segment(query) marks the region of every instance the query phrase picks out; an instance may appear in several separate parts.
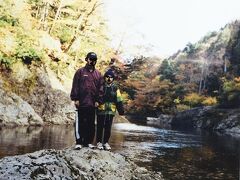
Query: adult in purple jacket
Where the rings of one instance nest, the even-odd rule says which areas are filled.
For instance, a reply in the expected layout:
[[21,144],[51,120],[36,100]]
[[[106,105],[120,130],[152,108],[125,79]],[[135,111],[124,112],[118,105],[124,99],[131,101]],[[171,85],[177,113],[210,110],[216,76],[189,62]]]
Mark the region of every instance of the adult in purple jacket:
[[77,109],[77,112],[75,124],[75,130],[76,144],[75,149],[81,149],[83,145],[94,149],[93,141],[95,133],[95,109],[102,103],[103,91],[103,78],[101,74],[95,67],[97,60],[97,55],[93,52],[89,52],[85,58],[86,62],[86,66],[77,70],[74,76],[72,85],[71,96],[70,94],[71,99],[74,103]]

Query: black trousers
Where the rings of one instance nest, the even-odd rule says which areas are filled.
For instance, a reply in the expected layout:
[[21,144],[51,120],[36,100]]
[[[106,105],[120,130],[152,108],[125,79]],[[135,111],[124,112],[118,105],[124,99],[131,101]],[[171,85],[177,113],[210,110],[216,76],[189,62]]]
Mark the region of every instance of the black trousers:
[[75,123],[75,130],[76,144],[80,144],[86,146],[89,144],[93,143],[94,138],[95,134],[95,108],[93,107],[82,107],[77,110],[77,111]]
[[99,142],[104,143],[104,144],[108,142],[111,135],[111,130],[113,119],[114,116],[112,115],[98,115],[97,118],[97,142]]

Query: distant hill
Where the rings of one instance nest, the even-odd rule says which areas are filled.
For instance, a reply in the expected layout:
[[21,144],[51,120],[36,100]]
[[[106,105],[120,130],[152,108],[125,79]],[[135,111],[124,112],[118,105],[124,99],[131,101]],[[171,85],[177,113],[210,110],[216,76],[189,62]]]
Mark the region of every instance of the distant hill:
[[[206,75],[213,73],[218,75],[222,75],[228,72],[236,76],[240,74],[239,68],[240,56],[240,21],[236,20],[235,22],[230,23],[226,25],[217,32],[211,32],[209,33],[196,43],[192,44],[193,43],[188,43],[184,49],[176,53],[168,58],[168,60],[176,61],[179,64],[186,63],[190,63],[199,65],[205,68],[204,70]],[[193,73],[196,75],[198,74]],[[202,69],[199,70],[202,71]],[[200,79],[195,79],[198,80]]]
[[[141,74],[137,76],[142,85],[139,89],[135,84],[135,92],[131,102],[129,104],[130,110],[136,112],[145,114],[160,113],[170,113],[170,114],[197,106],[214,105],[221,105],[225,107],[234,107],[240,105],[240,85],[239,81],[240,71],[240,21],[237,20],[226,25],[217,32],[211,32],[195,43],[188,43],[185,47],[166,59],[159,61],[158,66],[159,68],[156,74],[150,78],[139,76],[147,70],[143,69],[137,69],[135,68],[129,77],[127,84],[133,84],[136,77],[134,74]],[[144,62],[140,59],[138,63],[143,64],[140,66],[147,66],[147,62]]]

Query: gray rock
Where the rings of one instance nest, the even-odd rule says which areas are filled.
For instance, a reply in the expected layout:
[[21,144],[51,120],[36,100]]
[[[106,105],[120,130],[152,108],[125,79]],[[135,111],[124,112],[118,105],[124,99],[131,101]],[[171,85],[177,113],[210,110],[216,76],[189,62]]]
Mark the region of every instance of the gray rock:
[[74,115],[75,115],[74,111],[75,107],[74,107],[72,102],[71,102],[69,94],[65,92],[58,89],[54,89],[51,85],[51,83],[47,73],[46,73],[44,69],[38,69],[36,70],[37,78],[37,82],[33,91],[29,95],[28,97],[25,97],[25,99],[32,107],[42,118],[46,123],[55,124],[72,124],[74,121]]
[[1,126],[6,125],[40,125],[44,124],[42,119],[34,110],[29,104],[20,97],[13,93],[4,91],[5,90],[0,89],[0,124]]
[[186,128],[198,128],[221,132],[225,134],[229,134],[233,135],[238,136],[240,135],[240,109],[227,109],[219,108],[212,106],[213,107],[207,106],[209,107],[201,107],[195,108],[178,113],[173,119],[172,122],[172,126],[177,128],[181,127]]
[[0,160],[0,180],[10,179],[14,180],[25,179],[82,179],[86,180],[95,179],[117,180],[128,179],[144,179],[148,180],[153,179],[157,179],[159,180],[163,178],[160,173],[149,172],[144,168],[140,168],[135,164],[131,162],[121,155],[107,151],[93,150],[86,148],[79,150],[74,150],[70,148],[63,150],[44,150],[29,154],[19,156],[7,157]]
[[[39,124],[73,124],[75,115],[74,110],[76,109],[70,99],[69,94],[63,91],[63,87],[60,82],[54,74],[53,71],[47,70],[46,66],[35,66],[33,65],[29,68],[24,67],[21,63],[17,63],[16,67],[11,74],[5,75],[7,77],[0,78],[0,87],[1,91],[8,91],[7,97],[1,98],[0,107],[0,122],[2,121],[4,125],[34,125],[40,123],[35,123],[36,119],[42,122]],[[0,98],[6,94],[0,93]],[[12,90],[18,94],[10,93]],[[12,81],[8,81],[8,75]],[[4,86],[5,83],[8,86]],[[10,82],[13,84],[8,84]],[[11,103],[11,106],[8,104]]]
[[153,117],[147,117],[147,124],[152,125],[159,126],[163,127],[170,126],[172,120],[172,116],[163,114],[160,114],[157,118]]

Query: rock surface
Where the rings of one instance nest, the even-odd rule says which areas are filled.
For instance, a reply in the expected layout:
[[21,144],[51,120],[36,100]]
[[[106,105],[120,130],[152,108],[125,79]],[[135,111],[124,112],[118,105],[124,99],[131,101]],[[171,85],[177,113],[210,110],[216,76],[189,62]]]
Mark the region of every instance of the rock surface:
[[171,115],[160,114],[157,118],[153,117],[149,117],[145,118],[147,119],[147,124],[150,125],[158,126],[163,127],[167,127],[171,125],[172,117]]
[[213,107],[207,106],[209,107],[204,107],[194,108],[190,110],[184,111],[179,113],[173,118],[172,122],[172,126],[177,127],[183,127],[183,128],[187,127],[200,128],[209,130],[218,131],[226,134],[230,134],[238,136],[240,136],[240,109],[223,109],[215,107]]
[[22,179],[79,179],[83,180],[94,179],[118,180],[127,179],[147,179],[145,180],[156,179],[161,180],[162,178],[161,173],[150,172],[143,168],[139,167],[135,164],[125,159],[122,155],[106,151],[94,150],[86,148],[79,150],[74,150],[70,148],[63,150],[43,150],[28,154],[17,156],[10,157],[6,157],[0,160],[0,180],[11,179],[17,180]]
[[1,96],[0,103],[0,126],[11,125],[13,126],[18,125],[40,125],[44,124],[42,119],[34,110],[29,104],[20,97],[13,93],[8,93],[1,89],[0,90],[0,98]]
[[30,93],[28,97],[25,97],[25,99],[32,107],[43,119],[45,123],[58,124],[72,124],[74,121],[74,117],[75,113],[74,111],[75,107],[74,107],[69,95],[65,92],[58,89],[54,89],[51,84],[49,77],[44,71],[43,69],[37,69],[37,82],[35,85],[34,92]]
[[31,70],[25,71],[20,69],[27,69],[21,66],[20,65],[11,75],[4,73],[6,74],[1,74],[0,79],[0,125],[8,126],[15,125],[31,125],[54,124],[71,124],[74,122],[75,112],[74,113],[75,107],[70,99],[69,94],[62,90],[59,86],[60,82],[57,81],[57,78],[50,74],[48,74],[44,67],[32,67]]

